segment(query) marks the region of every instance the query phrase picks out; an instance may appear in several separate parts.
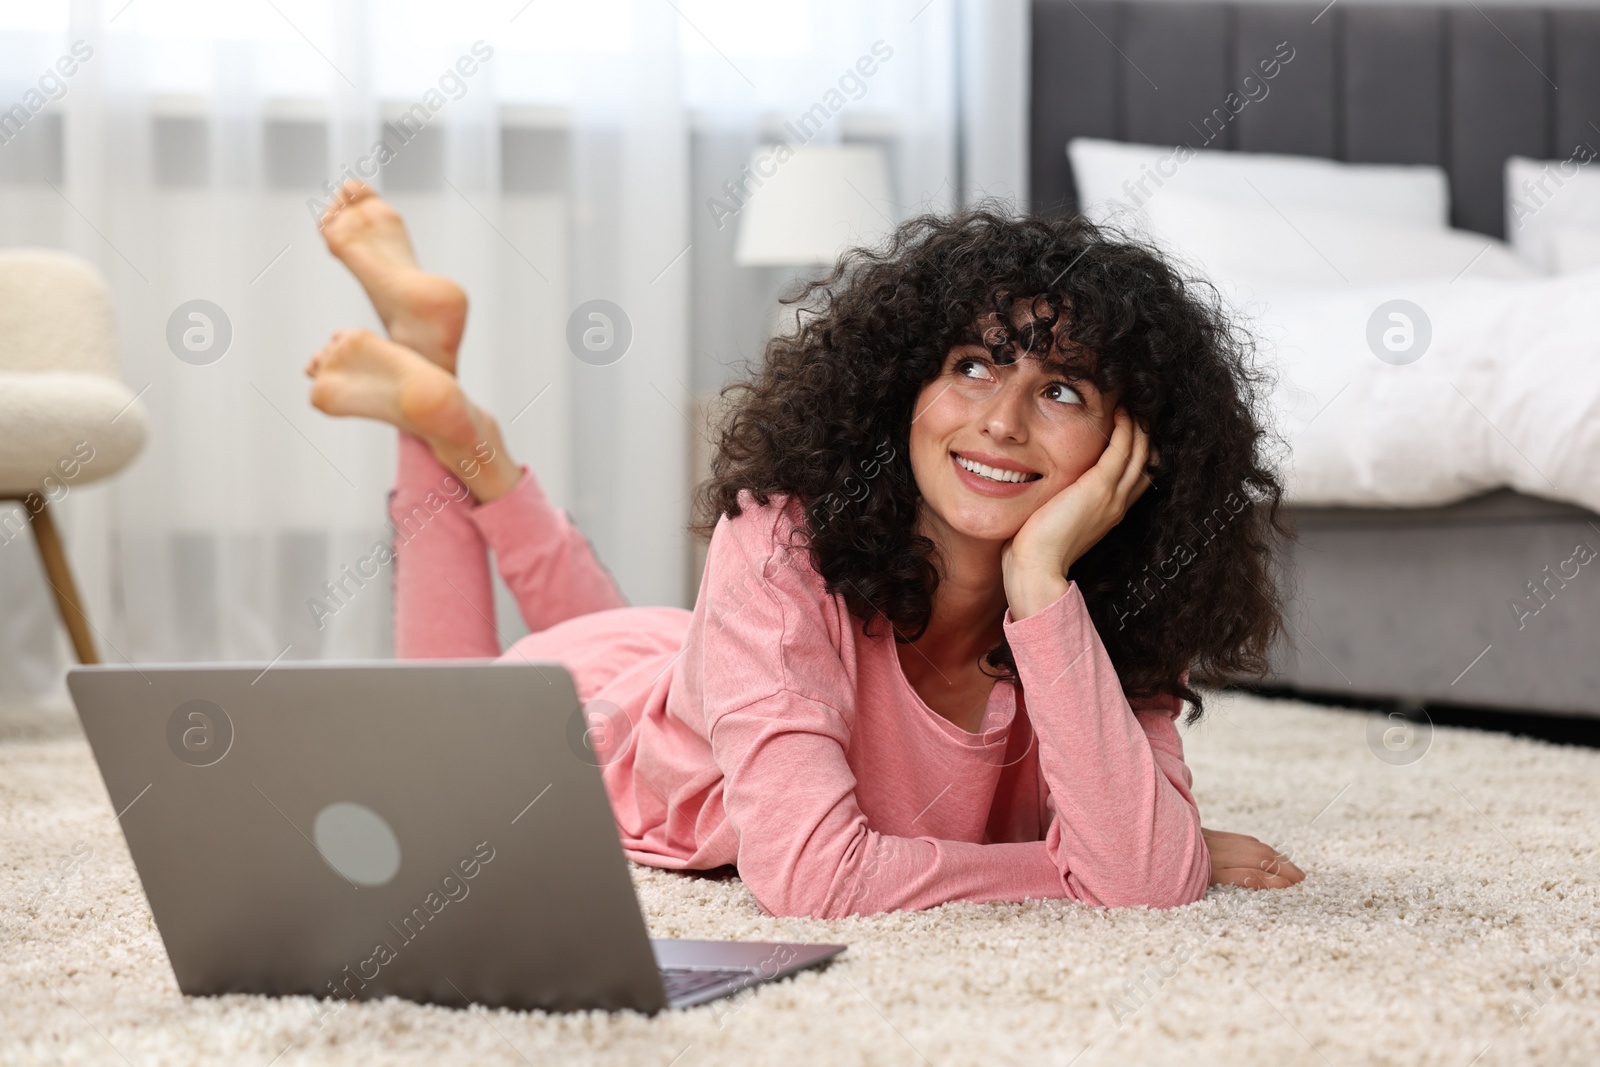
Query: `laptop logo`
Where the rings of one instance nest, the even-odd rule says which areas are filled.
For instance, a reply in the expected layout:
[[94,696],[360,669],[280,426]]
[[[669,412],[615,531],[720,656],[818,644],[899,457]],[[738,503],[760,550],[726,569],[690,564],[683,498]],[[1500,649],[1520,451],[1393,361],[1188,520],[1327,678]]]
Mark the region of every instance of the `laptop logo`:
[[399,869],[401,858],[400,844],[392,828],[377,812],[363,805],[350,802],[335,802],[324,807],[316,816],[313,825],[314,842],[325,861],[337,872],[355,884],[370,887],[383,885],[393,880]]

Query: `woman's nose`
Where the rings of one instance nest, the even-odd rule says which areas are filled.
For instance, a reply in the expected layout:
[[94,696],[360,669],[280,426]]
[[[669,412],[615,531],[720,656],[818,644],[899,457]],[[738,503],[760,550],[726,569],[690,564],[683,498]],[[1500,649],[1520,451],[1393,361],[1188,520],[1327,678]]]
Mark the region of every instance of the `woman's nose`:
[[1026,413],[1025,403],[1027,387],[1015,376],[1011,376],[1001,384],[987,400],[980,420],[993,436],[1014,436],[1024,429]]

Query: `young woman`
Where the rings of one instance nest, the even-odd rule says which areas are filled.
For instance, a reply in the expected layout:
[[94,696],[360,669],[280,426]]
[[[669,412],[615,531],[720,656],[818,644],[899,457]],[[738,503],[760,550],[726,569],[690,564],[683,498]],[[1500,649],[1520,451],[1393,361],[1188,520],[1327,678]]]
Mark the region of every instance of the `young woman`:
[[698,870],[733,864],[760,904],[774,914],[832,916],[976,901],[1064,897],[1099,905],[1169,907],[1198,900],[1210,883],[1283,888],[1304,875],[1256,838],[1202,829],[1175,722],[1186,700],[1204,710],[1187,677],[1193,664],[1218,677],[1259,671],[1281,616],[1270,569],[1281,486],[1255,453],[1259,438],[1241,346],[1218,313],[1157,257],[1076,220],[1015,219],[982,212],[910,220],[882,253],[856,251],[797,299],[796,330],[775,340],[726,420],[694,528],[711,542],[695,609],[629,606],[581,533],[507,452],[493,418],[466,398],[453,374],[467,303],[458,286],[418,268],[400,217],[365,185],[348,184],[322,223],[328,245],[366,287],[390,337],[343,330],[309,362],[313,404],[329,414],[380,418],[401,430],[398,480],[390,503],[396,534],[396,651],[401,658],[498,656],[487,548],[531,630],[505,657],[562,661],[572,672],[627,856],[650,866]]

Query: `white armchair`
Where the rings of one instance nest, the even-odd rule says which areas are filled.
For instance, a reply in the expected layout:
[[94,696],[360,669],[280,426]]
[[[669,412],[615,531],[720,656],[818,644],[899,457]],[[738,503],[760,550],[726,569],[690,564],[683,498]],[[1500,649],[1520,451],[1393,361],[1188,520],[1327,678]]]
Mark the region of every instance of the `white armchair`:
[[22,515],[9,508],[0,513],[0,548],[13,542],[31,525],[47,578],[80,663],[98,662],[90,627],[49,508],[78,486],[116,474],[139,452],[146,438],[146,415],[140,403],[119,379],[112,309],[107,285],[95,266],[75,256],[49,249],[0,249],[0,500],[21,503]]

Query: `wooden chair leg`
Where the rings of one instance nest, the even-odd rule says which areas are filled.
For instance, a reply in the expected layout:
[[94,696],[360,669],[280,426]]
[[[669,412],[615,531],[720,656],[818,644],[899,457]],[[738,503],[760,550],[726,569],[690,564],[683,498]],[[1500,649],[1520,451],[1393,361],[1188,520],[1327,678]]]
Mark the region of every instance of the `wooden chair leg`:
[[[32,497],[24,504],[33,515],[32,523],[37,547],[49,582],[53,590],[58,610],[69,633],[79,662],[83,664],[100,663],[92,637],[90,627],[47,502],[41,497]],[[37,511],[32,507],[36,500],[38,507]]]

